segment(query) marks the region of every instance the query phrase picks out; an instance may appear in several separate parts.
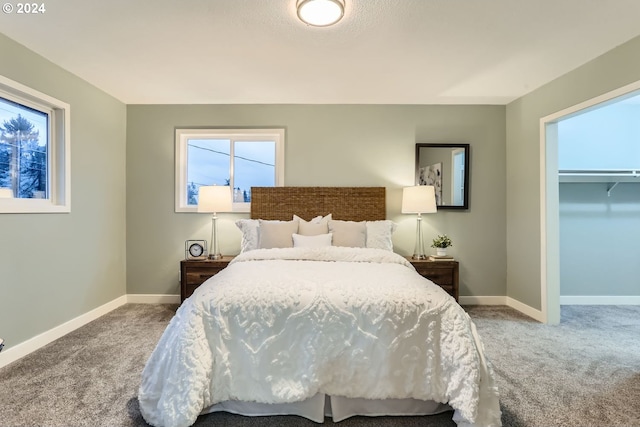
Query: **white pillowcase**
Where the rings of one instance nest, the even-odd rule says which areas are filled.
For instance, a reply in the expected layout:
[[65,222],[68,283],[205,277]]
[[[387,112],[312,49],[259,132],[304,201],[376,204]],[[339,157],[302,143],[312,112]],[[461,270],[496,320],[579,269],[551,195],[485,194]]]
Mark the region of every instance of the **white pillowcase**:
[[353,221],[332,220],[328,222],[329,233],[333,233],[333,246],[358,247],[362,248],[366,247],[366,221],[357,222]]
[[295,234],[292,235],[293,241],[293,247],[306,247],[311,248],[331,246],[332,244],[332,233],[326,233],[328,234],[323,234],[308,236],[307,235]]
[[296,215],[293,215],[293,220],[299,222],[298,234],[307,236],[311,236],[328,233],[328,221],[332,219],[332,214],[329,214],[324,217],[318,216],[314,218],[310,221],[306,221]]
[[256,219],[240,219],[235,222],[236,226],[240,229],[242,233],[241,248],[241,253],[252,250],[258,249],[259,245],[259,221]]
[[298,221],[271,221],[259,220],[259,248],[265,249],[276,248],[288,248],[293,247],[292,235],[298,232]]
[[[393,221],[387,220],[379,221],[367,221],[365,224],[365,243],[359,247],[375,248],[393,251],[392,236],[398,226]],[[240,219],[235,222],[236,226],[242,231],[241,252],[257,249],[260,247],[260,231],[259,220],[255,219]],[[324,217],[320,216],[314,218],[310,221],[306,221],[294,215],[293,219],[299,221],[298,235],[309,236],[328,234],[328,223],[331,219],[331,213]],[[310,227],[321,227],[325,222],[327,227],[325,232],[321,233],[311,234]],[[357,224],[358,234],[361,230],[361,223],[345,221],[340,221],[340,223],[345,223],[345,230],[349,230],[351,224]],[[330,243],[339,246],[347,243],[345,239],[338,239],[338,242],[343,244],[336,244],[335,239],[331,238]],[[284,221],[266,221],[270,223],[278,223]],[[356,244],[362,243],[359,236]],[[352,240],[349,244],[355,244]],[[334,221],[334,230],[336,225]]]
[[[294,221],[266,220],[252,219],[240,219],[235,222],[236,226],[242,231],[241,249],[241,253],[248,251],[257,249],[261,247],[260,220],[268,224],[291,223],[298,223]],[[291,233],[297,232],[297,226],[288,235],[288,239],[291,240]],[[274,242],[266,242],[270,244]],[[291,247],[290,243],[289,247]]]
[[366,248],[374,248],[393,251],[392,235],[398,226],[392,221],[388,220],[382,220],[378,221],[366,221]]

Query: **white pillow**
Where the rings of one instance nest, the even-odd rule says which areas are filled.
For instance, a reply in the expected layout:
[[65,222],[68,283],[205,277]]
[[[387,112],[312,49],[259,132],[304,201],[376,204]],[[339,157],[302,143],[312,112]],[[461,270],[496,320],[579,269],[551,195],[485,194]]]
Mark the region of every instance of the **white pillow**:
[[328,233],[328,221],[332,219],[332,214],[329,214],[324,217],[320,216],[315,217],[310,221],[306,221],[296,215],[293,215],[293,220],[299,221],[299,226],[298,233],[307,236],[311,236]]
[[[236,226],[242,231],[241,249],[241,253],[244,252],[261,248],[260,241],[260,223],[261,221],[268,224],[277,223],[291,223],[292,221],[269,220],[247,219],[240,219],[235,222]],[[297,229],[293,232],[297,232]]]
[[366,247],[366,221],[356,222],[352,221],[330,220],[328,223],[329,232],[333,234],[333,240],[332,244],[335,246],[354,247],[359,247],[363,248]]
[[379,221],[366,221],[366,247],[370,248],[385,249],[383,250],[393,251],[392,235],[398,226],[392,221],[388,220],[381,220]]
[[304,222],[314,223],[318,223],[324,218],[321,216],[320,215],[313,218],[309,221],[307,221],[300,217],[295,214],[294,214],[292,219],[295,221]]
[[241,248],[241,252],[244,252],[257,249],[259,248],[259,221],[256,219],[240,219],[235,222],[235,225],[240,229],[242,233]]
[[309,236],[298,234],[292,234],[293,242],[293,247],[307,247],[312,248],[330,246],[332,245],[332,233],[328,233],[326,234],[322,234]]
[[271,221],[259,220],[259,248],[284,248],[293,247],[292,235],[298,231],[298,221]]

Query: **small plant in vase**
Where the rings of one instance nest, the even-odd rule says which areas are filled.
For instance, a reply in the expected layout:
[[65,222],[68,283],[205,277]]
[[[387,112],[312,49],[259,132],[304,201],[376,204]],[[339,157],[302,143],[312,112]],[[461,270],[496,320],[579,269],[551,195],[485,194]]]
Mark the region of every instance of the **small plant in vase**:
[[445,234],[443,235],[439,235],[433,239],[431,247],[436,249],[436,256],[446,256],[448,247],[452,246],[452,242],[450,238]]

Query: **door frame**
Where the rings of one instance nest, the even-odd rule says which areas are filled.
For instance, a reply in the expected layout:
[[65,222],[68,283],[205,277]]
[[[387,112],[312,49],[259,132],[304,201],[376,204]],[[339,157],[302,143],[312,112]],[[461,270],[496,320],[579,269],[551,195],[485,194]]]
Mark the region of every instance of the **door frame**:
[[557,123],[561,121],[617,101],[621,98],[635,96],[634,92],[640,91],[640,80],[544,117],[540,119],[540,186],[541,250],[540,254],[541,266],[541,310],[543,322],[549,324],[558,324],[560,320],[560,271],[559,248],[559,191],[558,168],[558,142]]

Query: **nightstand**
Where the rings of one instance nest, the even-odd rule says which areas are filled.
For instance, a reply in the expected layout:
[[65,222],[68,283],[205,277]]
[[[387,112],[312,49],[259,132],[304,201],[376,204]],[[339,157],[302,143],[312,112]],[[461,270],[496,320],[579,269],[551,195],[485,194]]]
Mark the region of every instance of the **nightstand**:
[[180,263],[180,277],[181,303],[187,298],[192,295],[195,289],[208,279],[218,273],[227,266],[234,256],[224,256],[220,259],[216,260],[182,260]]
[[459,297],[459,263],[456,261],[441,261],[419,260],[411,259],[413,257],[409,256],[405,257],[414,267],[420,275],[430,280],[441,287],[458,301]]

